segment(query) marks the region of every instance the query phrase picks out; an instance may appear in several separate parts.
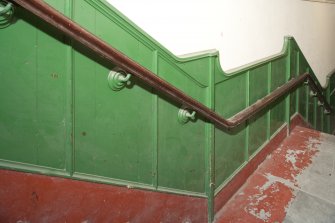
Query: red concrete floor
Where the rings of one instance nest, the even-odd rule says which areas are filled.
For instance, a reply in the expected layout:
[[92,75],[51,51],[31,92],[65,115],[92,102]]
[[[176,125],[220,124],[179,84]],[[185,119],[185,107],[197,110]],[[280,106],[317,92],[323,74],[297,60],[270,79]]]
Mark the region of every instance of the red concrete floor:
[[[249,223],[264,222],[335,222],[335,200],[328,199],[330,193],[335,198],[335,182],[331,172],[334,171],[335,153],[335,141],[333,137],[310,129],[300,127],[296,127],[292,132],[290,136],[284,140],[282,144],[270,154],[267,158],[250,177],[243,186],[216,215],[215,219],[215,223],[238,222],[247,222]],[[323,186],[325,193],[323,194],[319,191]],[[319,185],[323,181],[329,183],[324,183],[325,186]],[[324,211],[325,213],[319,214]]]

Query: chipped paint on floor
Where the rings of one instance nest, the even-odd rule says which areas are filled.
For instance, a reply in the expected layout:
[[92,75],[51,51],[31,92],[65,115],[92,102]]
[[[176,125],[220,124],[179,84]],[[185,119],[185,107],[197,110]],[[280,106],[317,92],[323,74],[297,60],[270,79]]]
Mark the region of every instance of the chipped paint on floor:
[[[332,137],[310,129],[300,127],[296,127],[288,138],[284,140],[282,144],[270,154],[267,158],[250,177],[245,184],[221,210],[216,215],[216,223],[233,222],[283,222],[287,218],[287,214],[295,202],[298,193],[302,193],[302,186],[307,185],[305,175],[309,173],[311,168],[318,157],[323,154],[325,149],[321,148],[325,143],[333,143],[326,140],[327,137],[334,141]],[[331,144],[334,148],[335,155],[335,145]]]

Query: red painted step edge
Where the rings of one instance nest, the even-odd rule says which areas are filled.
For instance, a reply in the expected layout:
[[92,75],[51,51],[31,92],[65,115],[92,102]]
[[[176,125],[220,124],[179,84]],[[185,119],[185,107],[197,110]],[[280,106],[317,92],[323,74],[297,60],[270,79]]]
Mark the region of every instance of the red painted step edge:
[[[279,146],[284,140],[287,136],[287,127],[283,127],[269,142],[259,153],[248,162],[244,168],[234,176],[230,182],[228,182],[226,186],[222,188],[220,192],[215,196],[214,205],[214,213],[218,212],[228,201],[239,189],[246,181],[257,168],[273,150]],[[291,130],[297,126],[310,127],[310,126],[303,118],[300,114],[296,114],[292,119],[290,125]]]
[[304,119],[300,114],[296,114],[292,119],[290,125],[290,130],[292,130],[297,126],[299,126],[307,128],[312,128],[312,126],[304,120]]
[[127,223],[127,222],[136,223],[165,222],[169,223],[184,222],[207,222],[207,199],[164,193],[143,190],[131,189],[121,187],[54,177],[4,170],[0,170],[0,222],[40,222],[57,223],[62,222],[79,223],[104,222]]

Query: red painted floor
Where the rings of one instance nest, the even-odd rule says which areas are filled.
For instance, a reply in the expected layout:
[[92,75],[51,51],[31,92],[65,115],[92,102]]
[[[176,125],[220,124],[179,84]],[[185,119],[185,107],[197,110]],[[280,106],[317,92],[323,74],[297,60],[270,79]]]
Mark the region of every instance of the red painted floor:
[[[246,222],[250,223],[257,222],[335,222],[335,202],[329,201],[322,197],[318,190],[318,179],[312,182],[308,182],[311,178],[309,174],[316,171],[315,178],[320,177],[329,183],[330,172],[335,170],[331,163],[335,161],[335,145],[330,142],[325,142],[324,134],[306,128],[296,127],[288,138],[273,152],[267,158],[250,177],[245,184],[232,198],[216,215],[216,223],[236,222]],[[312,220],[304,216],[313,215],[313,211],[323,205],[330,210],[317,221]],[[329,184],[325,190],[327,190],[335,195],[335,191],[331,191],[335,184]],[[309,202],[309,199],[311,204],[311,211],[308,211],[303,202]],[[319,166],[324,165],[313,172],[313,165]],[[312,184],[316,184],[315,190],[307,188]],[[329,167],[322,164],[328,159]],[[320,203],[319,207],[313,207],[313,204]],[[306,209],[307,214],[300,211]],[[325,153],[330,155],[320,156]]]

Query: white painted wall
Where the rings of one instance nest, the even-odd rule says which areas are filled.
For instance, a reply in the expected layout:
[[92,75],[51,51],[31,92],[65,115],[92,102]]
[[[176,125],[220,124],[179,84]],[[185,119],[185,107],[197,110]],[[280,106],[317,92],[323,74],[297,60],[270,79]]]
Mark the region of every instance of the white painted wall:
[[107,0],[114,6],[150,35],[162,44],[176,55],[186,54],[209,49],[219,49],[222,68],[227,71],[231,69],[277,53],[282,49],[284,35],[294,36],[319,79],[322,85],[326,83],[326,75],[335,68],[335,4],[331,4],[298,0],[177,0],[164,1],[152,0],[143,0],[139,1],[129,0]]

